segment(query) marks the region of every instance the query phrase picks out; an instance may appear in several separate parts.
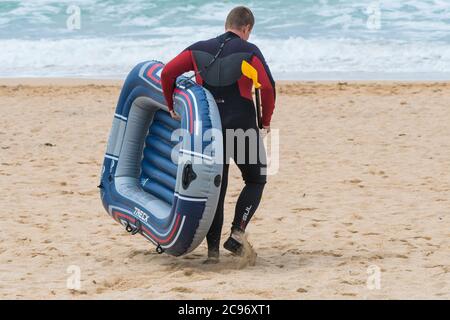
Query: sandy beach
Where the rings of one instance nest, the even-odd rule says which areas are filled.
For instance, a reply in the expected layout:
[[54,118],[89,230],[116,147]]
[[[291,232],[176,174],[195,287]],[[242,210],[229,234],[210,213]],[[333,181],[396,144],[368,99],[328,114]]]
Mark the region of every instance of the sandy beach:
[[[278,174],[270,176],[261,206],[248,229],[249,239],[259,254],[256,266],[244,266],[239,259],[224,253],[219,265],[203,265],[207,249],[204,243],[192,253],[179,258],[157,254],[151,244],[141,236],[131,236],[106,214],[101,204],[97,185],[112,119],[122,81],[108,80],[27,79],[2,79],[0,83],[0,218],[0,299],[158,299],[420,299],[450,299],[450,83],[442,82],[282,82],[278,84],[277,106],[272,124],[280,133],[280,165]],[[227,198],[223,239],[228,235],[235,202],[242,186],[238,170],[232,166]],[[74,266],[81,271],[81,288],[76,290],[66,287]],[[379,270],[380,286],[376,289],[366,284],[373,270]]]

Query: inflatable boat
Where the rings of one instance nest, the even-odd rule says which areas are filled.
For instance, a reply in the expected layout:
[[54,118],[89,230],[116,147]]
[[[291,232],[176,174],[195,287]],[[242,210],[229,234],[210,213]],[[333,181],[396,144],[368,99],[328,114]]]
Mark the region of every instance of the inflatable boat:
[[215,159],[222,159],[223,145],[222,138],[217,138],[222,129],[218,109],[213,97],[207,90],[184,77],[178,78],[174,96],[174,109],[181,117],[181,122],[171,118],[162,92],[160,75],[164,65],[156,61],[149,61],[137,65],[129,74],[123,86],[115,112],[102,170],[101,181],[99,185],[102,203],[108,214],[132,234],[140,234],[153,243],[159,253],[163,252],[176,256],[188,253],[194,249],[202,242],[212,222],[217,206],[221,183],[222,162]]

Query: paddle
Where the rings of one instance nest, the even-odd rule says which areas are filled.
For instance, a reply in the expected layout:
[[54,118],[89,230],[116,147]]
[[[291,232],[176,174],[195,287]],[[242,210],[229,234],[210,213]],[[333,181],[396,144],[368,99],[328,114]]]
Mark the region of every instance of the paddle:
[[263,128],[262,123],[261,113],[260,98],[260,89],[261,85],[258,81],[258,73],[256,69],[247,62],[248,61],[243,60],[242,63],[241,70],[243,74],[244,75],[249,78],[253,81],[253,85],[255,88],[256,107],[257,115],[258,126],[261,130]]

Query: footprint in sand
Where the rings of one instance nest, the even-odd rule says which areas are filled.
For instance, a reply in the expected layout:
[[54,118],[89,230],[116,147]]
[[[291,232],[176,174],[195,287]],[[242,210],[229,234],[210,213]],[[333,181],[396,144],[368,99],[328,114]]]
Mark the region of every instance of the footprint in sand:
[[93,190],[91,191],[81,192],[77,192],[79,195],[84,196],[88,196],[97,194],[98,191],[97,190]]
[[154,254],[154,252],[150,250],[133,250],[126,256],[130,259],[132,259],[138,256],[148,256]]
[[87,291],[83,290],[79,291],[81,290],[78,290],[70,289],[69,293],[76,296],[79,295],[86,295],[87,293]]
[[186,270],[182,273],[186,276],[189,277],[193,275],[194,273],[194,271],[189,269],[187,270]]
[[298,255],[302,254],[300,253],[302,252],[298,249],[290,249],[286,251],[281,254],[283,256],[287,254]]
[[112,289],[120,287],[122,287],[125,285],[127,285],[127,281],[124,279],[120,277],[116,277],[116,278],[105,280],[100,283],[100,287],[96,289],[97,293],[100,293],[108,289]]
[[108,259],[104,259],[104,260],[101,264],[102,267],[107,267],[111,266],[114,262],[113,260]]
[[356,220],[361,220],[364,218],[360,215],[355,213],[351,215],[353,216],[352,217]]
[[317,210],[317,208],[311,208],[305,207],[307,208],[295,208],[291,209],[291,212],[297,213],[300,212],[307,211],[305,212]]
[[191,293],[195,291],[189,288],[183,287],[175,287],[171,289],[170,290],[170,291],[184,293]]
[[415,236],[417,237],[413,237],[413,239],[421,239],[428,240],[428,241],[432,239],[431,237],[425,236]]
[[196,260],[202,257],[202,255],[195,254],[192,254],[184,256],[183,255],[182,259],[187,260]]
[[339,282],[342,284],[354,286],[358,286],[366,284],[365,283],[365,281],[359,280],[344,280]]
[[354,293],[353,293],[342,293],[342,296],[347,296],[354,297],[358,295]]

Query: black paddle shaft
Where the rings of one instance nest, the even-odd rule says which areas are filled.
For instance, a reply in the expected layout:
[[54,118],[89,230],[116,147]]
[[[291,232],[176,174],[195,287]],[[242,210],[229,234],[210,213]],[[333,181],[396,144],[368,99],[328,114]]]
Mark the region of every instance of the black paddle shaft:
[[257,116],[258,126],[261,129],[263,129],[261,114],[260,96],[260,90],[259,88],[255,88],[256,107]]

